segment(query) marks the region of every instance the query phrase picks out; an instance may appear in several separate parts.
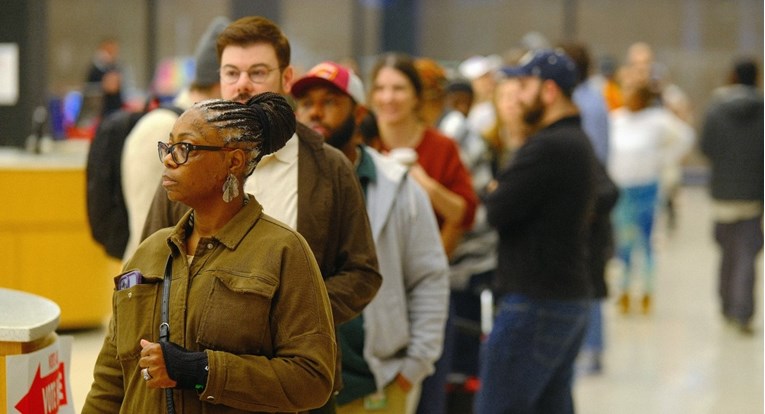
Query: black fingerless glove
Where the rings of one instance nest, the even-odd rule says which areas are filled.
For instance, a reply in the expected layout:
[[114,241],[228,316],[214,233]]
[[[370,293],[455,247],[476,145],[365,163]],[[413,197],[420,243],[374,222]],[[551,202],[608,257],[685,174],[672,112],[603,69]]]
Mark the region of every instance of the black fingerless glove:
[[159,342],[163,353],[168,375],[171,379],[177,382],[176,388],[185,389],[193,389],[201,392],[205,388],[208,375],[208,359],[205,352],[192,352],[172,342]]

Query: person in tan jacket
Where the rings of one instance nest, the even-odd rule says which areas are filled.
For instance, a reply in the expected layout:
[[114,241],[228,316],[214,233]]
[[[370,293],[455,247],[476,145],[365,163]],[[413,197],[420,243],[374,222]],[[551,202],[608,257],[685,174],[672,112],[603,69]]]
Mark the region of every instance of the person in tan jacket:
[[[161,182],[169,198],[192,207],[174,228],[161,229],[142,243],[115,281],[112,319],[94,370],[94,381],[81,413],[165,413],[167,388],[176,413],[298,412],[324,405],[333,389],[337,349],[330,305],[319,267],[305,239],[290,227],[266,214],[254,196],[244,193],[243,183],[264,156],[282,147],[295,130],[295,115],[283,96],[266,93],[251,98],[246,104],[222,100],[201,101],[185,112],[176,122],[168,142],[158,142],[158,153],[165,167]],[[163,325],[163,288],[169,283],[167,325]],[[169,325],[169,334],[164,340],[162,327]]]

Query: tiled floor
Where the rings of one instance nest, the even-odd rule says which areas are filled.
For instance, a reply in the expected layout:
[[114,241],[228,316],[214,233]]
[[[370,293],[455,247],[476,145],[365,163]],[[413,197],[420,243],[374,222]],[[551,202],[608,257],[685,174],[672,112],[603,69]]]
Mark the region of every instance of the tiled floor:
[[100,350],[103,340],[106,328],[63,333],[74,337],[72,348],[72,356],[70,372],[70,380],[72,391],[72,397],[74,402],[76,414],[80,412],[85,399],[93,380],[93,369],[97,355]]
[[[584,414],[681,413],[707,414],[729,413],[742,414],[763,413],[763,346],[762,295],[759,294],[754,337],[745,337],[725,325],[717,313],[716,282],[717,250],[712,240],[708,198],[703,187],[687,187],[682,190],[679,199],[679,222],[675,232],[669,234],[660,222],[657,234],[657,277],[654,312],[647,316],[639,314],[620,315],[616,312],[612,298],[604,307],[607,340],[603,374],[598,376],[578,378],[575,384],[575,396],[577,411]],[[74,332],[71,378],[74,402],[78,413],[92,381],[92,368],[103,337],[103,330]],[[760,281],[758,291],[762,290]]]
[[718,253],[713,240],[708,197],[703,187],[685,187],[680,194],[678,223],[675,232],[669,233],[662,222],[657,228],[657,274],[654,312],[648,316],[637,314],[621,315],[616,311],[613,295],[605,309],[606,317],[606,347],[604,373],[600,376],[578,378],[575,387],[576,408],[582,413],[694,413],[698,414],[737,413],[763,413],[762,255],[759,260],[757,311],[754,323],[755,335],[747,338],[725,324],[719,315],[716,288]]

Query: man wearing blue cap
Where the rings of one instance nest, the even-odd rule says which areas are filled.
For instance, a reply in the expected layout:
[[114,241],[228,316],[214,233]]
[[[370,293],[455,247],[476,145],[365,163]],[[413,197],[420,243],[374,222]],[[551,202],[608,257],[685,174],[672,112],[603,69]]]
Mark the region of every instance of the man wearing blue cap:
[[574,407],[571,392],[573,364],[585,332],[589,314],[591,287],[586,270],[587,229],[595,203],[596,159],[588,138],[581,128],[578,110],[570,97],[578,79],[574,62],[562,52],[547,49],[534,52],[523,59],[520,66],[503,69],[504,75],[520,78],[521,88],[518,99],[531,135],[504,170],[498,174],[496,184],[485,200],[489,222],[500,232],[499,259],[494,282],[499,305],[493,328],[481,356],[481,387],[475,399],[475,413],[573,413]]

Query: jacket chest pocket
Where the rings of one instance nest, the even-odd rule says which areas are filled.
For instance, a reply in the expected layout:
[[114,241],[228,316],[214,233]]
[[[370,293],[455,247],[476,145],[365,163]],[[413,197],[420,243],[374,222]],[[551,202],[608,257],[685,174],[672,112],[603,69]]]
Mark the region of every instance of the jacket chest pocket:
[[117,355],[120,360],[136,359],[140,357],[140,339],[156,340],[158,333],[157,308],[158,288],[163,285],[155,283],[138,284],[126,289],[115,291],[114,296],[115,342],[117,350]]
[[207,298],[199,327],[197,342],[205,348],[241,354],[254,354],[260,352],[263,347],[264,336],[269,329],[271,303],[277,288],[277,282],[266,276],[245,276],[217,271],[212,282],[210,293]]

